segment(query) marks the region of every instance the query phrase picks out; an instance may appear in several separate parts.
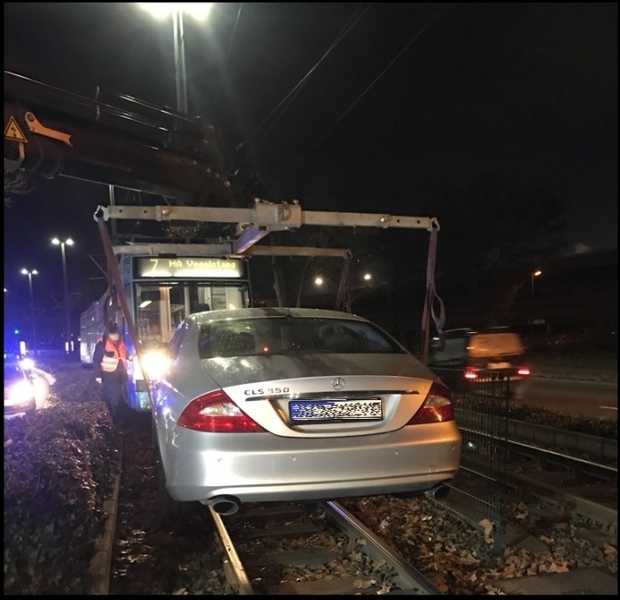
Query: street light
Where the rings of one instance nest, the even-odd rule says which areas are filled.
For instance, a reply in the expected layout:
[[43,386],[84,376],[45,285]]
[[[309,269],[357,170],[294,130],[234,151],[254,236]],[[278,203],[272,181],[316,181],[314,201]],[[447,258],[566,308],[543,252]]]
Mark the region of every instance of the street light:
[[366,281],[371,281],[372,279],[372,274],[370,273],[365,273],[363,276],[363,280]]
[[70,237],[63,241],[56,237],[51,240],[52,244],[61,248],[63,271],[64,294],[65,314],[65,350],[68,352],[69,343],[71,336],[70,311],[69,302],[68,281],[66,260],[65,245],[70,247],[74,245],[74,242]]
[[31,327],[32,338],[31,340],[33,353],[36,349],[36,329],[35,324],[34,301],[33,291],[32,276],[34,275],[38,275],[38,271],[36,269],[30,270],[23,268],[21,270],[21,274],[28,276],[30,297],[31,313]]
[[322,277],[321,276],[317,276],[314,280],[314,284],[318,287],[320,287],[323,285],[324,281]]
[[542,271],[540,270],[535,270],[531,275],[531,291],[533,297],[534,295],[534,280],[542,275]]
[[157,20],[165,20],[168,16],[172,16],[173,26],[175,73],[177,104],[177,110],[183,114],[188,115],[188,99],[184,31],[183,15],[188,14],[199,22],[205,22],[211,10],[213,3],[138,3],[139,7],[146,11]]

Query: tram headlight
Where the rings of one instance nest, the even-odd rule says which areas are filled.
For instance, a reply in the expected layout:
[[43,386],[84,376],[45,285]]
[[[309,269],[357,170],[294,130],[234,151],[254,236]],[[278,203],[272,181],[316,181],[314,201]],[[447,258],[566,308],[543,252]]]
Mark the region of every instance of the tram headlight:
[[160,380],[167,375],[171,365],[171,360],[169,355],[165,351],[159,350],[149,350],[141,358],[141,362],[143,370],[149,380],[155,382]]

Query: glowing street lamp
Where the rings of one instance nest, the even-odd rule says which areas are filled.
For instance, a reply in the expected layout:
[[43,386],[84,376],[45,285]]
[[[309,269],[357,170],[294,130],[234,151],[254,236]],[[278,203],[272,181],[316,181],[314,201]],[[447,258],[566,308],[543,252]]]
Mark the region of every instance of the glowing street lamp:
[[35,324],[34,301],[33,291],[32,276],[38,275],[38,271],[35,269],[29,270],[25,268],[21,268],[21,274],[28,276],[30,298],[31,312],[31,322],[32,348],[34,352],[37,346],[36,343],[36,329]]
[[315,276],[314,282],[315,286],[320,287],[324,284],[324,281],[322,277],[321,276],[317,276],[316,278]]
[[372,274],[367,272],[363,276],[363,280],[366,281],[371,281],[372,279]]
[[147,12],[157,20],[163,21],[172,15],[173,27],[175,71],[177,102],[177,110],[183,114],[188,114],[188,99],[184,31],[183,15],[188,14],[199,22],[205,22],[209,16],[213,3],[138,3],[138,6]]
[[70,237],[63,241],[56,237],[51,240],[52,245],[60,246],[62,257],[63,273],[64,293],[65,315],[65,348],[68,352],[69,343],[71,336],[70,311],[69,304],[69,294],[65,246],[73,247],[74,242]]

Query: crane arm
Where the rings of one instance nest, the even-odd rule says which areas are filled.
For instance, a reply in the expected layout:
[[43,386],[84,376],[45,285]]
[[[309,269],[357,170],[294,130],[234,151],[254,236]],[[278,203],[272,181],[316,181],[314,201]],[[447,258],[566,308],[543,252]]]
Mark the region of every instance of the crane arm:
[[97,90],[92,99],[9,71],[4,71],[5,193],[28,193],[39,178],[50,179],[59,175],[126,187],[177,198],[190,205],[201,204],[207,199],[211,205],[232,206],[234,202],[230,181],[225,177],[222,157],[214,128],[203,124],[199,118],[191,118],[127,95]]

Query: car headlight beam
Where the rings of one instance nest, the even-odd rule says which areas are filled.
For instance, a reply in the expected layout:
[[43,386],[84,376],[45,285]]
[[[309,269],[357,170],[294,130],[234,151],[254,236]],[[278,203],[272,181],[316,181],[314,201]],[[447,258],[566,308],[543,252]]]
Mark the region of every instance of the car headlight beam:
[[149,380],[155,382],[160,380],[167,375],[171,364],[171,359],[165,352],[157,350],[152,350],[146,352],[141,358],[141,362],[143,370]]
[[34,396],[34,390],[31,384],[27,381],[19,381],[11,386],[8,391],[8,393],[5,398],[5,405],[12,406],[17,406],[26,404],[32,400]]

